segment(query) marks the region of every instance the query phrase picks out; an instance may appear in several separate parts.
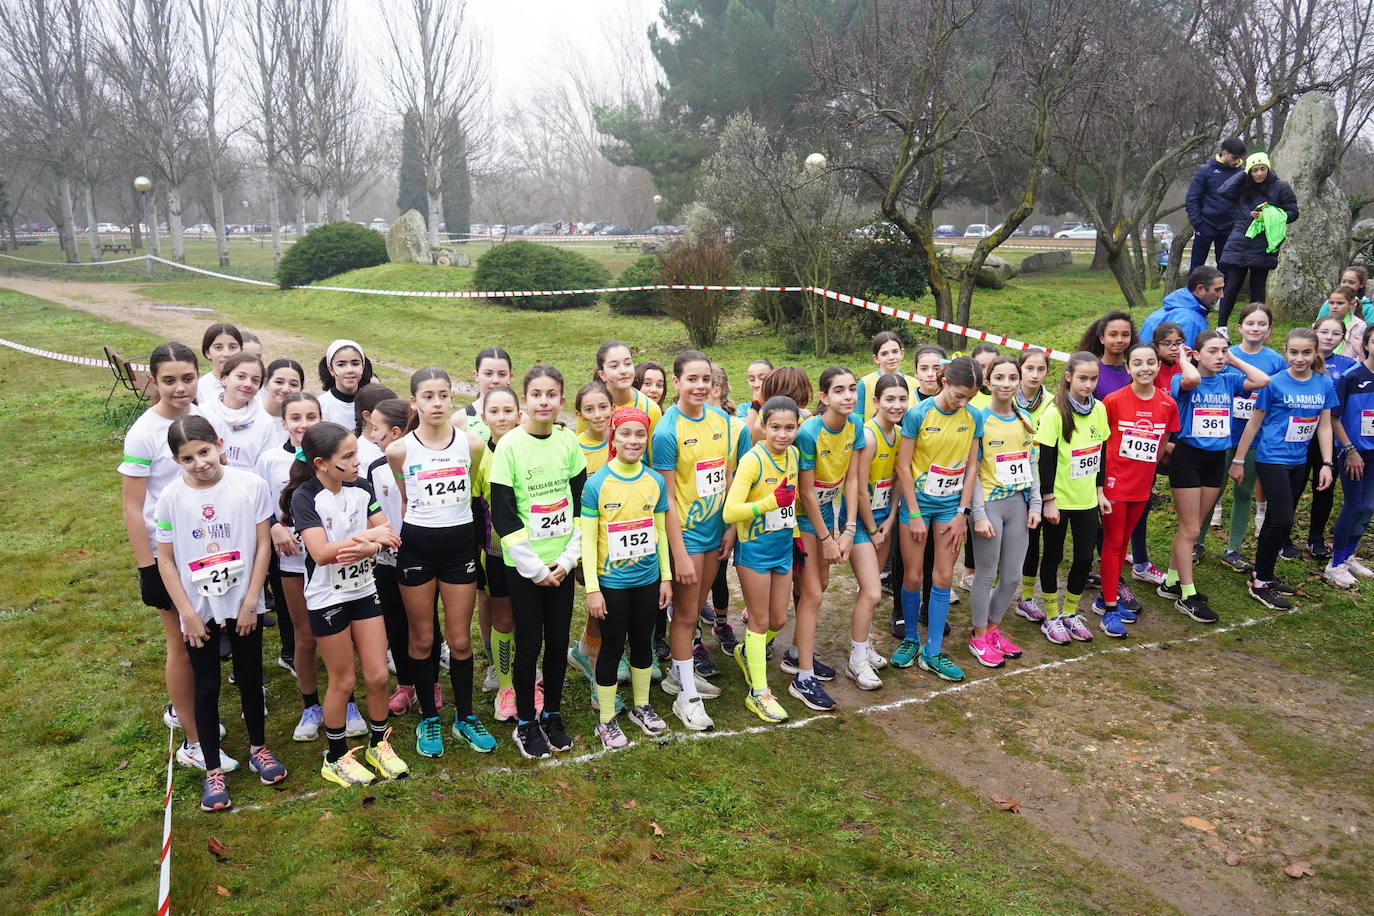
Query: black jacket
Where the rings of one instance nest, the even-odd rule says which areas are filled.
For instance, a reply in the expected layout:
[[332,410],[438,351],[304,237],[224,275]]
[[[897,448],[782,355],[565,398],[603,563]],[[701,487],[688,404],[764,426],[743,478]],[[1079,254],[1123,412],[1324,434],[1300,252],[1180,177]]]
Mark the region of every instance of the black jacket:
[[1233,204],[1231,230],[1218,266],[1225,267],[1239,267],[1271,270],[1276,268],[1278,263],[1277,252],[1268,253],[1266,237],[1262,233],[1250,239],[1245,235],[1253,220],[1250,213],[1264,203],[1279,207],[1285,211],[1290,225],[1298,219],[1299,211],[1295,195],[1290,185],[1278,178],[1271,169],[1265,182],[1258,184],[1253,181],[1247,172],[1239,172],[1224,183],[1217,193]]
[[1232,203],[1219,195],[1219,190],[1224,183],[1243,169],[1240,165],[1228,166],[1224,165],[1214,157],[1197,169],[1188,189],[1185,206],[1189,220],[1198,234],[1215,236],[1229,232],[1232,226]]

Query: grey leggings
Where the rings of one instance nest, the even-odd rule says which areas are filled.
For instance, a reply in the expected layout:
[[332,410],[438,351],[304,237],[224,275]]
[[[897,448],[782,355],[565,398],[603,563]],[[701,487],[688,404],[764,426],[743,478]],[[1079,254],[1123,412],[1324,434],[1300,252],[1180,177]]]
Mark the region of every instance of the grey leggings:
[[[1029,540],[1027,501],[1023,494],[1017,494],[985,503],[983,509],[994,530],[993,538],[984,538],[970,531],[969,540],[973,546],[976,569],[973,586],[970,595],[973,625],[979,627],[1000,623],[1013,598],[1019,595],[1021,571]],[[999,569],[1007,572],[999,577]],[[994,579],[999,580],[994,590]]]

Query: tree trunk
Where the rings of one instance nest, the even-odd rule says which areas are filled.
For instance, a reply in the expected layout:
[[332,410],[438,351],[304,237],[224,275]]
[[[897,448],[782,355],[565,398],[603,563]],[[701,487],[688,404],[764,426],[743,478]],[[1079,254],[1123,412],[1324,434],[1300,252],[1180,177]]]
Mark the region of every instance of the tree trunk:
[[[1107,265],[1116,279],[1126,301],[1128,310],[1146,309],[1147,305],[1138,272],[1130,257],[1127,241],[1108,247],[1104,245],[1108,252]],[[1102,246],[1102,236],[1099,232],[1098,244]]]
[[168,224],[171,241],[172,259],[179,263],[185,263],[184,240],[182,236],[182,207],[179,189],[176,185],[169,185],[166,192],[168,217]]
[[157,198],[155,194],[148,198],[147,213],[147,229],[151,244],[152,255],[159,258],[162,254],[160,234],[158,230],[159,222],[158,215]]
[[228,241],[225,223],[223,195],[218,179],[212,179],[212,208],[217,242],[219,266],[223,268],[230,266]]
[[296,216],[295,231],[295,237],[298,242],[304,235],[305,230],[306,210],[304,196],[300,193],[302,189],[295,189],[294,195]]
[[84,191],[87,226],[87,238],[90,251],[90,262],[95,263],[102,261],[96,213],[94,187],[88,183]]
[[[439,226],[441,218],[441,199],[439,194],[426,190],[428,217],[428,229],[429,243],[432,249],[439,246]],[[464,231],[460,227],[457,231]]]
[[337,200],[338,215],[338,219],[347,221],[350,217],[350,195],[347,193],[342,193]]
[[327,206],[327,189],[322,189],[317,196],[316,202],[317,224],[322,225],[328,221]]
[[269,219],[272,239],[273,261],[274,267],[280,263],[282,255],[282,238],[280,222],[280,197],[277,183],[269,167],[269,193],[268,197]]
[[79,260],[77,252],[71,183],[67,176],[58,176],[58,188],[62,211],[63,225],[62,230],[67,263],[75,263]]
[[1183,261],[1184,249],[1190,239],[1194,237],[1194,229],[1185,216],[1183,225],[1171,244],[1170,248],[1169,261],[1162,279],[1163,291],[1165,295],[1179,288],[1183,284],[1179,276],[1185,276]]

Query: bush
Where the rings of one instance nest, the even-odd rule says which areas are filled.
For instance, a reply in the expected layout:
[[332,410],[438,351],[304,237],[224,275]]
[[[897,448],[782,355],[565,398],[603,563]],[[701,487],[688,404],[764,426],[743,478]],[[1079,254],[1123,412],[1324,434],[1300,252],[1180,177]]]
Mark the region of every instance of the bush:
[[[729,285],[736,281],[730,250],[723,240],[707,238],[681,245],[662,257],[663,282],[674,284]],[[693,290],[664,290],[665,314],[679,321],[686,327],[693,347],[703,349],[715,344],[722,319],[738,299],[740,293],[731,291]]]
[[[519,240],[506,242],[495,246],[477,260],[473,280],[476,289],[486,291],[507,291],[598,288],[610,285],[611,275],[605,267],[585,256],[553,245]],[[522,297],[497,297],[492,300],[516,308],[543,311],[587,307],[597,302],[598,294]]]
[[347,271],[375,266],[389,261],[384,237],[374,230],[349,221],[339,221],[317,227],[291,246],[277,267],[277,282],[282,289],[309,284]]
[[[621,315],[664,315],[663,290],[641,290],[609,293],[606,297],[607,304],[613,313]],[[624,270],[615,282],[615,286],[642,286],[660,283],[660,261],[656,255],[644,255]]]

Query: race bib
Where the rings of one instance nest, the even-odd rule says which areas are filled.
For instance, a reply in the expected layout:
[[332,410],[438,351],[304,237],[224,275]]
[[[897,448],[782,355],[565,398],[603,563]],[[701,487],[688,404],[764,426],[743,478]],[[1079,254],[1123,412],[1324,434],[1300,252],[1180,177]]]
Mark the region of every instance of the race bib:
[[1157,461],[1158,457],[1160,438],[1158,434],[1138,432],[1125,432],[1120,439],[1119,456],[1125,459],[1152,463]]
[[825,482],[817,480],[814,484],[814,490],[819,504],[824,505],[832,503],[840,492],[843,486],[843,481],[835,482]]
[[1032,479],[1030,459],[1030,455],[1028,451],[1011,452],[995,455],[995,477],[999,484],[1005,487],[1012,488],[1022,487],[1031,483]]
[[870,508],[874,511],[885,510],[890,508],[893,483],[893,479],[889,478],[874,483],[872,496],[870,502]]
[[935,465],[931,465],[925,479],[922,490],[926,495],[937,498],[947,497],[957,494],[961,491],[964,477],[964,469],[945,468]]
[[202,557],[189,563],[192,584],[202,596],[215,597],[223,595],[241,581],[244,564],[239,551],[230,551]]
[[625,561],[653,555],[656,550],[656,536],[652,516],[627,521],[611,522],[607,524],[608,558],[611,562]]
[[1079,479],[1097,476],[1101,453],[1099,446],[1090,446],[1070,451],[1070,479]]
[[1255,399],[1251,397],[1235,396],[1232,402],[1232,416],[1238,420],[1247,423],[1253,414],[1255,406]]
[[1196,438],[1221,438],[1230,436],[1230,413],[1224,408],[1195,408],[1192,415],[1192,422],[1191,437]]
[[795,504],[787,506],[780,507],[765,514],[765,531],[777,531],[785,529],[791,529],[796,527],[796,508]]
[[572,530],[570,502],[566,497],[555,503],[543,505],[531,505],[530,510],[531,523],[529,536],[532,541],[554,538],[570,535]]
[[461,465],[420,471],[416,475],[417,484],[420,490],[419,504],[426,507],[441,507],[458,505],[468,500],[469,491],[467,469]]
[[704,460],[696,462],[696,490],[698,498],[706,498],[726,492],[726,460],[724,456],[716,459]]
[[1295,416],[1290,417],[1285,432],[1284,441],[1298,443],[1310,442],[1314,436],[1319,422],[1319,416],[1309,416],[1303,417]]
[[1361,413],[1360,428],[1360,436],[1367,438],[1374,438],[1374,410],[1363,410]]
[[332,587],[336,591],[345,591],[349,592],[363,589],[372,584],[374,580],[373,567],[375,557],[366,557],[350,563],[334,563],[329,566]]

